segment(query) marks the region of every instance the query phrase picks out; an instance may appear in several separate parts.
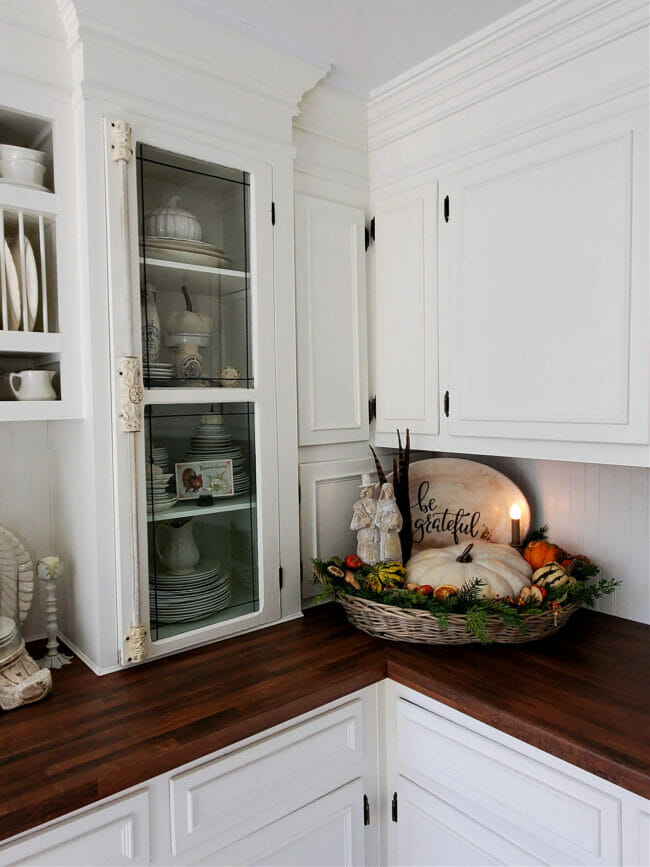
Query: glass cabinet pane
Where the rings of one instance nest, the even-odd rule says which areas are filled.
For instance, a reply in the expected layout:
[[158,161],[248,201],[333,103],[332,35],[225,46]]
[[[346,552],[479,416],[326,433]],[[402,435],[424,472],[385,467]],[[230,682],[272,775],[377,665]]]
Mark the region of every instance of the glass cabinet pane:
[[152,388],[185,386],[228,387],[254,387],[251,361],[250,214],[250,178],[248,173],[180,156],[139,143],[136,150],[137,162],[143,361],[145,386]]
[[150,624],[153,641],[257,611],[260,605],[257,560],[257,534],[255,460],[255,418],[253,405],[248,403],[193,405],[154,405],[146,407],[145,434]]

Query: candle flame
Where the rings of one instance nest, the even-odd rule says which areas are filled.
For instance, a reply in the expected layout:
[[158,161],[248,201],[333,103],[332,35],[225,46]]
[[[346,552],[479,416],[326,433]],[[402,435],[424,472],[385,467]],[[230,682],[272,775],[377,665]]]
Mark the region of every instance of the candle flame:
[[511,519],[515,520],[519,520],[521,517],[521,509],[516,503],[511,506],[509,514]]

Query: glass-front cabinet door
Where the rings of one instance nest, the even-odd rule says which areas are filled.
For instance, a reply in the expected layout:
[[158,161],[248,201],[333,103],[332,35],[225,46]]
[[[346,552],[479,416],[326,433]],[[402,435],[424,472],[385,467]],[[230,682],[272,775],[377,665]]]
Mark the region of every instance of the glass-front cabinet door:
[[[252,628],[280,617],[277,467],[271,205],[271,167],[265,164],[238,165],[205,158],[208,154],[135,140],[130,182],[132,222],[137,221],[137,255],[131,243],[131,259],[137,261],[138,308],[131,298],[131,316],[138,319],[135,337],[142,363],[144,394],[143,430],[137,435],[135,496],[141,618],[148,622],[150,657]],[[130,602],[123,582],[124,611]]]

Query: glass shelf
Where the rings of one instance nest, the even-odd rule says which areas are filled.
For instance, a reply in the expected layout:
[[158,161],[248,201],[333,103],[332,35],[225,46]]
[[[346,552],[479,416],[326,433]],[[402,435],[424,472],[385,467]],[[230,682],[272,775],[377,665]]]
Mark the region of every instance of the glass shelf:
[[168,510],[156,514],[148,513],[148,521],[170,521],[188,517],[199,518],[209,515],[255,508],[255,499],[246,495],[242,496],[225,497],[214,501],[213,505],[201,506],[178,503]]

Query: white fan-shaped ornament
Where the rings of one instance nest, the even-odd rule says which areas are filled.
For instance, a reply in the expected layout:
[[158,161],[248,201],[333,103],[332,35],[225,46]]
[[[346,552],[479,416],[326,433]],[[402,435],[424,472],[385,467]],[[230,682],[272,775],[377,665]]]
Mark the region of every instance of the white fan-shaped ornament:
[[7,654],[0,657],[0,708],[8,710],[40,700],[51,691],[52,683],[50,670],[41,670],[26,650],[24,642],[19,633],[19,628],[26,618],[33,597],[34,581],[33,563],[28,553],[18,538],[7,529],[0,527],[0,608],[2,619],[15,620],[15,640],[7,644]]

